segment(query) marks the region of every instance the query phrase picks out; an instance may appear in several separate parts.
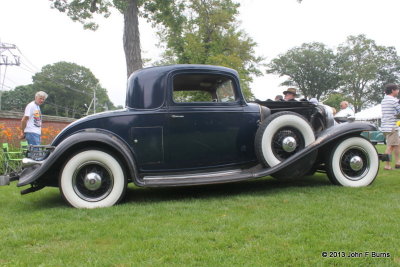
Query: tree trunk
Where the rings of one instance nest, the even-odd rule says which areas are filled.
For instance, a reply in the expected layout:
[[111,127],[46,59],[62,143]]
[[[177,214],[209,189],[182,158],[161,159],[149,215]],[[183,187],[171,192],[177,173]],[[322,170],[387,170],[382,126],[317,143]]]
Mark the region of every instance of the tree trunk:
[[142,62],[141,54],[140,37],[139,30],[138,11],[137,0],[129,0],[128,6],[124,13],[124,29],[123,42],[126,60],[127,70],[127,76],[129,77],[131,73],[143,67]]

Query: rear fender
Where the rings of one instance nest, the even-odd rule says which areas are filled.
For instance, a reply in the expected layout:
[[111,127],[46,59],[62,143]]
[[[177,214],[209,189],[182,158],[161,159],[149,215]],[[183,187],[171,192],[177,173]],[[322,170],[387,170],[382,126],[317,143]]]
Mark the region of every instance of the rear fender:
[[96,147],[97,146],[104,148],[109,148],[116,152],[120,156],[127,173],[129,179],[132,176],[136,184],[137,171],[133,154],[128,145],[121,139],[110,132],[99,129],[86,129],[70,136],[63,140],[40,166],[35,168],[30,168],[29,171],[23,171],[20,175],[18,186],[22,186],[35,183],[35,184],[42,183],[50,179],[55,180],[57,178],[47,176],[54,176],[55,172],[59,172],[60,167],[65,161],[68,156],[86,146]]

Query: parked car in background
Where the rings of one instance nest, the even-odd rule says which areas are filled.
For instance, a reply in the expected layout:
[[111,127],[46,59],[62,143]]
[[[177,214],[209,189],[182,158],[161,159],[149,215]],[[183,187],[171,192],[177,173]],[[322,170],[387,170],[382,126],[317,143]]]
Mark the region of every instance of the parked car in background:
[[371,141],[371,143],[375,145],[379,143],[387,144],[386,143],[385,137],[382,131],[377,130],[379,131],[366,131],[361,133],[361,137],[362,136]]
[[[371,124],[352,122],[334,126],[332,116],[325,107],[306,102],[271,102],[247,103],[243,97],[237,72],[228,68],[203,65],[174,65],[142,69],[132,74],[128,81],[125,109],[97,114],[83,118],[66,127],[55,139],[50,147],[37,147],[30,151],[32,157],[24,159],[25,168],[16,178],[19,186],[32,186],[21,193],[33,192],[48,186],[59,187],[63,197],[70,205],[79,208],[111,207],[123,198],[128,182],[143,187],[184,186],[242,181],[271,175],[279,179],[298,178],[318,170],[323,170],[334,184],[356,187],[369,185],[375,180],[379,166],[378,155],[374,146],[359,133],[377,129]],[[8,184],[7,178],[3,177],[2,184]]]

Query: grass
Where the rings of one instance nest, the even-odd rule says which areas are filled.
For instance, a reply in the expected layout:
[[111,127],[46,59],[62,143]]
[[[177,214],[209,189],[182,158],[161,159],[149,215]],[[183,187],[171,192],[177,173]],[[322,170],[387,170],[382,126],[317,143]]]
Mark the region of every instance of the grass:
[[[217,266],[307,266],[311,265],[364,266],[370,265],[400,266],[400,234],[399,230],[400,214],[400,170],[384,171],[382,165],[378,178],[371,186],[363,188],[347,188],[331,185],[325,175],[319,174],[293,182],[280,182],[268,177],[258,180],[229,184],[193,187],[148,189],[130,186],[124,203],[110,208],[91,210],[80,210],[67,207],[56,188],[47,188],[32,194],[20,196],[14,182],[10,187],[0,187],[0,266]],[[360,258],[321,257],[323,251],[332,252],[344,252],[347,256],[354,252],[364,253]],[[390,257],[371,257],[372,252],[390,253]],[[367,257],[364,252],[370,253]]]

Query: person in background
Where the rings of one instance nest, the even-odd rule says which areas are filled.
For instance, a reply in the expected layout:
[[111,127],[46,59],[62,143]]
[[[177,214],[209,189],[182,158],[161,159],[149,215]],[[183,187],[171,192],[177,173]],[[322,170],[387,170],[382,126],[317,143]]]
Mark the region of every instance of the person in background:
[[276,101],[283,101],[283,96],[281,95],[276,95],[275,99],[273,100]]
[[384,170],[391,170],[391,156],[394,151],[395,164],[395,168],[399,169],[400,167],[399,154],[400,150],[399,148],[400,144],[400,140],[398,132],[398,126],[396,125],[397,117],[400,113],[400,104],[398,99],[399,91],[399,86],[395,84],[387,84],[385,87],[385,94],[386,94],[381,103],[382,113],[381,126],[381,130],[384,134],[386,138],[386,143],[387,147],[385,152],[386,156]]
[[288,88],[287,90],[283,92],[284,96],[284,101],[298,101],[294,98],[297,96],[297,92],[295,88]]
[[309,102],[314,104],[317,105],[319,104],[319,101],[315,98],[311,98],[309,101]]
[[342,118],[354,117],[355,115],[354,110],[352,109],[347,101],[342,101],[340,104],[341,111],[340,109],[340,111],[336,113],[335,117],[344,117]]
[[20,139],[26,139],[29,145],[40,145],[41,141],[41,136],[42,116],[41,112],[40,107],[45,101],[48,96],[48,94],[42,91],[40,91],[35,94],[35,100],[31,102],[26,106],[24,115],[21,120],[21,130]]

